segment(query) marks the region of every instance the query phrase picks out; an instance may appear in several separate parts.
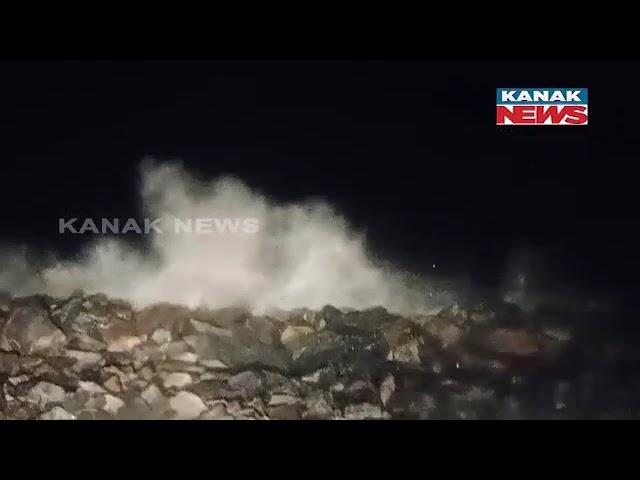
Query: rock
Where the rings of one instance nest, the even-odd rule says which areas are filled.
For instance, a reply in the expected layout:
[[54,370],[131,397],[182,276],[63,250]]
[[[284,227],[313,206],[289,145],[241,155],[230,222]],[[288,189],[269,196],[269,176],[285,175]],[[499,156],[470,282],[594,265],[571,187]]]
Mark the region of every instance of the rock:
[[422,392],[407,390],[395,392],[388,403],[388,408],[393,414],[399,418],[429,419],[433,414],[436,407],[435,399],[432,396]]
[[301,417],[300,413],[301,409],[298,404],[284,404],[277,406],[273,407],[269,407],[267,413],[268,417],[273,420],[299,420]]
[[391,348],[387,356],[387,360],[402,363],[419,365],[421,362],[420,353],[423,343],[421,338],[414,338],[399,343]]
[[157,362],[155,365],[156,370],[162,374],[163,378],[166,376],[167,372],[177,372],[181,373],[202,374],[206,371],[206,368],[200,365],[179,361],[170,360],[166,361]]
[[219,360],[198,360],[198,364],[199,363],[209,369],[214,370],[227,370],[229,367],[225,364]]
[[202,414],[199,418],[201,420],[233,420],[234,417],[228,414],[225,402],[216,402],[211,406],[210,410]]
[[97,394],[106,393],[105,389],[100,386],[94,382],[86,381],[80,381],[78,386],[78,390],[93,395]]
[[295,351],[303,346],[305,342],[305,337],[315,332],[313,328],[306,326],[292,326],[290,325],[285,328],[281,335],[280,340],[285,347],[291,351]]
[[191,387],[190,390],[191,391],[203,399],[208,401],[218,399],[223,395],[224,391],[224,381],[212,379],[213,380],[202,380]]
[[159,419],[164,418],[167,411],[169,408],[167,401],[165,406],[161,404],[150,406],[143,400],[139,398],[135,398],[125,402],[125,405],[118,410],[117,418],[121,420],[132,420]]
[[264,378],[260,373],[253,371],[245,371],[239,373],[228,380],[227,385],[229,391],[224,393],[231,398],[242,398],[246,400],[253,398],[261,394],[265,391]]
[[196,395],[189,392],[181,391],[169,400],[170,406],[176,413],[176,419],[185,420],[195,419],[201,415],[207,408],[203,401]]
[[169,389],[173,388],[177,389],[181,389],[192,384],[193,382],[191,375],[187,373],[175,372],[168,375],[164,380],[163,384],[165,389]]
[[107,351],[112,352],[129,352],[142,343],[141,337],[128,335],[129,336],[121,336],[115,339],[108,344]]
[[150,382],[154,377],[154,373],[153,371],[150,367],[146,366],[139,370],[139,376],[144,380],[148,382]]
[[195,336],[190,336],[184,339],[193,349],[201,360],[217,360],[234,369],[257,368],[273,369],[283,371],[288,371],[290,364],[290,357],[287,351],[276,345],[261,343],[258,335],[251,329],[241,325],[233,327],[233,334],[229,336],[220,336],[216,334],[203,334]]
[[0,374],[7,376],[13,376],[30,373],[36,368],[43,363],[43,359],[19,355],[16,353],[6,353],[0,351]]
[[377,307],[362,311],[356,311],[343,314],[339,314],[334,310],[327,312],[325,307],[322,315],[326,317],[327,327],[337,332],[350,333],[354,331],[361,331],[371,333],[377,331],[387,323],[392,322],[398,318],[397,316],[390,314],[387,310],[382,307]]
[[74,359],[75,363],[72,368],[75,372],[79,373],[86,370],[95,370],[103,366],[105,362],[102,356],[98,353],[73,350],[66,350],[65,356]]
[[322,331],[307,337],[307,343],[299,350],[293,353],[294,369],[297,373],[302,374],[314,371],[331,365],[350,366],[364,365],[370,369],[374,369],[385,362],[385,356],[379,344],[374,337],[367,335],[344,335],[329,331]]
[[185,352],[175,355],[171,356],[171,359],[174,360],[187,363],[195,363],[199,360],[196,354],[191,352]]
[[305,383],[314,385],[320,388],[325,388],[335,383],[337,378],[336,370],[331,366],[326,366],[328,367],[321,368],[310,374],[302,376],[301,379]]
[[22,355],[31,355],[38,354],[43,355],[60,353],[66,343],[66,336],[50,321],[46,311],[32,307],[17,307],[12,313],[5,323],[0,336],[0,349],[6,352],[16,352]]
[[66,394],[63,388],[57,385],[47,382],[41,381],[32,388],[25,399],[30,403],[37,405],[40,409],[44,409],[51,404],[62,403],[65,399]]
[[279,394],[271,395],[268,405],[272,407],[276,406],[287,405],[296,405],[301,403],[301,399],[295,396]]
[[293,396],[299,396],[302,391],[298,382],[278,373],[266,371],[263,371],[263,378],[265,389],[269,390],[271,394],[281,394]]
[[198,321],[204,322],[221,327],[228,327],[244,323],[247,319],[251,317],[251,312],[245,308],[240,306],[238,307],[227,307],[214,310],[210,310],[202,308],[197,310],[193,313],[193,318]]
[[374,385],[367,381],[359,379],[351,383],[340,393],[339,397],[344,399],[350,403],[369,403],[378,402],[379,394]]
[[117,393],[121,392],[122,389],[119,377],[115,375],[110,377],[109,378],[103,385],[105,389],[113,393]]
[[101,351],[105,350],[108,345],[118,337],[135,333],[133,323],[129,317],[116,309],[112,309],[110,305],[101,301],[86,300],[82,297],[73,297],[66,302],[62,304],[52,312],[52,320],[65,334],[68,338],[70,347],[78,350]]
[[253,331],[258,342],[265,345],[275,346],[280,340],[280,333],[277,326],[269,317],[255,317],[251,316],[247,318],[245,326],[249,329]]
[[459,311],[454,309],[453,311],[448,310],[443,314],[442,312],[436,316],[431,318],[422,325],[426,332],[437,339],[444,348],[457,344],[463,338],[466,331],[466,317],[462,315]]
[[163,303],[161,304],[153,305],[135,313],[135,322],[137,331],[139,335],[144,334],[150,335],[155,331],[160,328],[170,331],[173,336],[180,336],[185,329],[192,315],[191,311],[188,307]]
[[388,374],[385,378],[381,383],[380,388],[380,400],[385,407],[389,402],[389,401],[396,389],[395,380],[392,374]]
[[61,407],[57,406],[45,413],[40,416],[40,420],[75,420],[76,417]]
[[12,385],[14,386],[27,381],[30,379],[30,376],[24,375],[20,375],[22,376],[12,377],[8,378],[8,382]]
[[306,410],[301,418],[311,420],[325,420],[333,418],[334,412],[331,403],[331,395],[321,391],[317,391],[309,395],[306,400]]
[[151,338],[157,345],[162,345],[171,341],[171,331],[163,328],[160,328],[155,330],[151,336]]
[[141,394],[141,397],[147,404],[152,405],[157,404],[162,402],[165,398],[160,390],[157,386],[152,384],[147,387]]
[[174,341],[165,344],[160,347],[158,351],[170,359],[175,359],[175,357],[180,355],[184,353],[191,352],[191,346],[184,341]]
[[119,398],[109,394],[103,395],[103,403],[102,410],[114,416],[116,416],[118,412],[126,403]]
[[541,343],[535,336],[521,329],[515,329],[499,328],[481,336],[476,342],[483,348],[494,353],[517,355],[515,356],[527,356],[535,354],[539,352],[541,348]]
[[344,418],[348,420],[374,420],[389,419],[390,415],[386,412],[382,411],[379,406],[376,406],[369,403],[360,403],[362,404],[348,405],[345,409],[344,414]]

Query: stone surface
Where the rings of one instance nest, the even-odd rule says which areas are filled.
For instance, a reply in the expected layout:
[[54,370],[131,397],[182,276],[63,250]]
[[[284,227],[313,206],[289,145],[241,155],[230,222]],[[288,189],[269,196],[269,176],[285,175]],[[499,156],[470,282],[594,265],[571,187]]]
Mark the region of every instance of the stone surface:
[[181,389],[193,383],[192,377],[187,373],[179,372],[175,372],[168,375],[164,380],[163,384],[165,389],[170,389],[172,388],[177,389]]
[[198,418],[207,408],[203,401],[195,394],[183,391],[171,398],[169,402],[171,407],[176,413],[176,419],[187,420]]
[[52,404],[61,403],[64,401],[66,395],[64,389],[57,385],[47,382],[38,382],[29,392],[26,398],[27,401],[38,406],[41,410]]
[[[79,292],[68,298],[56,299],[44,296],[0,299],[0,419],[282,419],[386,419],[585,418],[640,418],[640,397],[635,386],[640,380],[640,356],[626,337],[615,331],[612,320],[546,310],[527,314],[515,306],[496,300],[453,304],[439,312],[403,317],[379,308],[357,311],[327,306],[319,310],[301,309],[256,315],[241,307],[214,310],[162,304],[135,311],[125,302]],[[612,373],[623,366],[626,374],[624,383]]]
[[17,307],[5,322],[0,335],[0,349],[7,352],[16,352],[23,355],[46,354],[54,354],[62,351],[66,343],[66,337],[50,320],[46,311],[33,307]]
[[47,412],[42,414],[40,417],[41,420],[75,420],[76,416],[68,412],[61,407],[57,406]]

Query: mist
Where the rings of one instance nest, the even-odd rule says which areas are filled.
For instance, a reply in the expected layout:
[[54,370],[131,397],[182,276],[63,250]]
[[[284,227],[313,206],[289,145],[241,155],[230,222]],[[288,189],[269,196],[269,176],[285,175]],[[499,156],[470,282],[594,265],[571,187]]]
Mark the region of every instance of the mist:
[[[197,179],[178,162],[160,163],[147,159],[140,166],[140,190],[141,210],[145,217],[160,218],[162,234],[152,230],[144,239],[145,248],[136,248],[118,236],[94,235],[89,245],[73,261],[56,261],[48,251],[37,254],[38,261],[29,258],[24,248],[5,250],[0,287],[15,294],[45,293],[57,297],[67,296],[80,289],[88,293],[102,293],[129,301],[138,308],[160,302],[215,308],[241,304],[257,313],[276,309],[317,308],[329,304],[342,308],[364,309],[378,305],[401,314],[434,312],[451,303],[451,292],[440,290],[414,275],[386,265],[367,251],[365,233],[352,230],[346,219],[325,202],[314,200],[288,204],[280,204],[251,189],[238,178],[224,177],[211,180]],[[178,232],[173,228],[176,220],[214,218],[253,222],[259,228],[232,231]]]

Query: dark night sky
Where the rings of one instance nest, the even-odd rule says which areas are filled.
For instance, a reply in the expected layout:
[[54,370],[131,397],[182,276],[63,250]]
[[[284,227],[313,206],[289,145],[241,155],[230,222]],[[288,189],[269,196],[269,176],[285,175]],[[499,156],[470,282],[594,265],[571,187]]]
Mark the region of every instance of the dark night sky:
[[[136,214],[136,168],[143,155],[178,159],[205,176],[234,172],[258,189],[282,201],[321,195],[333,203],[359,228],[366,228],[373,248],[387,258],[419,271],[436,262],[445,272],[469,271],[478,281],[495,282],[501,274],[506,253],[518,242],[559,249],[563,269],[583,281],[632,288],[639,265],[636,163],[640,157],[636,100],[622,101],[618,95],[640,85],[640,64],[631,62],[363,61],[49,61],[0,61],[0,198],[3,220],[0,232],[3,241],[20,241],[71,253],[81,239],[57,236],[57,219],[62,216],[125,217]],[[588,87],[590,91],[589,127],[495,127],[495,87]]]

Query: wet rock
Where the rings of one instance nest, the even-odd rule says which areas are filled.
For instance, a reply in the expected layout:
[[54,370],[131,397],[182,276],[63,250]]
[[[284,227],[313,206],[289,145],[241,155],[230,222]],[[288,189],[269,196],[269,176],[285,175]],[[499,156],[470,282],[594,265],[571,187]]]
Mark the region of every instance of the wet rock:
[[430,395],[422,392],[405,390],[395,392],[388,403],[388,407],[395,417],[401,418],[428,419],[432,417],[436,408],[436,404],[435,399]]
[[395,321],[398,317],[389,313],[387,310],[382,307],[373,308],[363,311],[357,311],[345,313],[338,313],[335,309],[331,310],[327,310],[328,306],[323,309],[323,315],[326,319],[328,328],[338,332],[351,333],[355,331],[361,331],[369,333],[377,331],[387,323]]
[[104,388],[110,392],[114,393],[118,393],[122,391],[122,386],[119,377],[115,375],[113,375],[103,384]]
[[40,420],[75,420],[76,418],[75,416],[59,406],[57,406],[45,413],[40,416]]
[[229,367],[225,364],[219,360],[203,360],[199,359],[198,362],[199,363],[208,369],[215,370],[228,370]]
[[341,398],[350,403],[377,403],[379,396],[379,394],[376,388],[371,382],[363,380],[355,380],[355,381],[346,386],[342,392],[338,395],[336,395],[336,398]]
[[420,352],[424,343],[421,338],[414,338],[412,339],[404,339],[400,341],[395,345],[391,347],[387,356],[387,360],[395,362],[419,365],[421,362]]
[[262,373],[263,383],[264,387],[272,393],[270,394],[280,394],[294,396],[298,396],[301,392],[301,388],[298,382],[276,372],[266,371]]
[[0,351],[0,374],[10,376],[14,376],[22,374],[29,374],[36,368],[43,363],[43,359],[32,357],[19,355],[16,353],[8,353]]
[[90,351],[103,351],[115,340],[121,336],[133,334],[133,325],[131,321],[112,314],[107,307],[98,302],[93,302],[82,297],[73,297],[52,312],[52,320],[67,336],[71,348]]
[[227,383],[227,390],[225,392],[226,398],[241,398],[247,400],[255,397],[265,392],[264,376],[258,372],[252,371],[244,371],[230,378]]
[[381,410],[379,406],[374,405],[367,403],[360,403],[362,404],[348,405],[345,409],[344,414],[344,418],[350,420],[381,420],[390,418],[390,414]]
[[80,381],[78,386],[78,390],[93,395],[104,393],[107,391],[102,387],[94,382],[86,381]]
[[170,399],[169,403],[171,408],[175,411],[175,418],[177,419],[184,420],[197,419],[207,408],[203,401],[196,395],[190,392],[183,391],[180,392]]
[[171,342],[171,331],[163,328],[160,328],[155,330],[151,336],[151,338],[156,344],[161,345]]
[[260,316],[258,317],[249,317],[246,321],[245,326],[255,334],[255,337],[259,343],[272,346],[279,346],[281,334],[277,324],[271,319],[267,317]]
[[169,408],[168,403],[165,405],[160,404],[151,406],[140,398],[135,398],[125,402],[125,405],[118,410],[117,418],[121,420],[147,420],[164,418],[166,413]]
[[202,414],[199,418],[201,420],[232,420],[235,418],[227,413],[226,402],[215,402],[210,408],[210,410]]
[[65,356],[74,360],[75,362],[72,367],[73,371],[79,373],[86,370],[95,370],[101,368],[105,362],[102,356],[98,353],[73,350],[66,350]]
[[104,355],[105,365],[113,365],[122,367],[132,365],[134,361],[132,355],[128,352],[106,352]]
[[17,307],[12,313],[3,326],[0,336],[0,349],[6,352],[16,352],[22,355],[31,355],[38,354],[43,355],[60,353],[66,344],[66,337],[50,320],[46,311],[32,307]]
[[161,391],[157,386],[152,384],[147,387],[140,395],[143,400],[149,405],[153,405],[161,403],[165,398]]
[[180,336],[183,332],[192,316],[192,312],[189,308],[182,306],[164,303],[153,305],[135,313],[135,318],[136,328],[139,334],[145,334],[150,335],[156,330],[160,328],[170,331],[173,336]]
[[385,378],[380,385],[380,399],[383,405],[386,406],[391,398],[396,389],[395,380],[392,374],[388,374]]
[[153,370],[148,366],[144,366],[146,367],[141,368],[139,372],[139,377],[148,382],[149,382],[154,378],[155,374]]
[[243,324],[251,315],[250,310],[240,306],[238,307],[229,307],[212,310],[202,308],[197,310],[193,314],[193,318],[198,321],[211,324],[220,327],[230,327],[236,325]]
[[224,386],[225,382],[222,380],[213,379],[211,380],[202,380],[191,387],[190,390],[201,398],[207,401],[212,400],[218,399],[222,397],[225,391]]
[[507,354],[521,356],[527,356],[535,354],[539,352],[541,348],[541,343],[537,337],[521,329],[516,329],[498,328],[479,337],[475,343],[484,349],[494,353]]
[[102,402],[101,408],[103,410],[111,415],[116,416],[118,412],[121,408],[125,406],[125,402],[119,398],[109,394],[106,394],[101,398]]
[[272,407],[284,405],[297,405],[302,403],[301,399],[297,397],[289,395],[283,394],[275,394],[271,396],[268,405]]
[[294,370],[302,374],[315,371],[321,368],[333,365],[343,366],[348,365],[364,364],[373,369],[385,361],[385,356],[379,344],[374,337],[367,335],[343,335],[330,331],[322,331],[308,337],[307,343],[299,350],[293,353]]
[[290,363],[289,354],[279,346],[261,343],[258,335],[248,327],[239,326],[234,328],[232,336],[212,334],[203,334],[186,338],[184,339],[193,349],[198,357],[203,360],[217,360],[231,368],[240,369],[254,367],[259,367],[284,371],[288,370]]
[[459,316],[445,317],[436,316],[427,322],[424,323],[423,327],[427,333],[436,338],[441,344],[445,348],[449,347],[456,344],[463,339],[466,329],[464,319]]
[[273,420],[299,420],[301,417],[301,407],[297,404],[282,404],[284,405],[273,406],[268,408],[267,416]]
[[337,373],[333,366],[328,366],[319,369],[312,373],[302,376],[301,379],[305,384],[309,384],[319,388],[327,388],[331,385],[335,383],[337,379]]
[[302,416],[303,419],[312,420],[323,420],[332,419],[334,416],[334,411],[332,407],[332,399],[330,394],[320,391],[316,391],[309,395],[306,400],[306,410]]
[[294,351],[304,346],[306,337],[316,331],[308,326],[287,326],[282,333],[280,340],[285,347],[291,351]]
[[65,399],[66,394],[63,388],[54,384],[46,382],[38,382],[29,392],[26,398],[26,400],[30,403],[38,406],[38,408],[43,409],[53,404],[62,403]]
[[182,389],[192,384],[193,382],[192,377],[187,373],[179,372],[175,372],[166,376],[163,383],[165,389],[172,389],[170,388],[178,389]]
[[112,352],[129,352],[142,343],[141,337],[130,335],[122,335],[115,338],[108,342],[107,351]]

